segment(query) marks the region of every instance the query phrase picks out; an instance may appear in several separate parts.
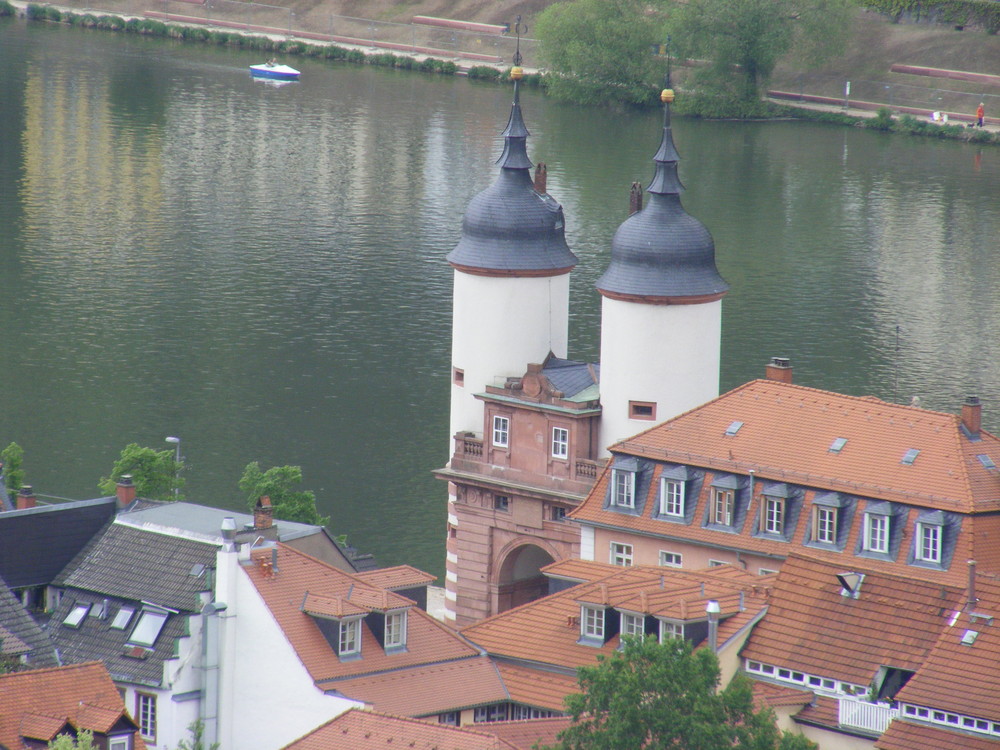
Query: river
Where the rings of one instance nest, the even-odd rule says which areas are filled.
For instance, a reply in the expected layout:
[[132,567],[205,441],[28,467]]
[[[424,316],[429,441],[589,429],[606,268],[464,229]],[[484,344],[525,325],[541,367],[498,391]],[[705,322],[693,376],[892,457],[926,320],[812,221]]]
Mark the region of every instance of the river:
[[[407,562],[440,575],[443,570],[446,490],[430,473],[446,461],[451,272],[444,257],[456,242],[466,201],[494,179],[511,89],[454,78],[298,59],[302,82],[278,88],[249,79],[246,65],[261,61],[254,53],[0,19],[0,423],[0,444],[16,441],[24,448],[27,479],[41,496],[92,498],[122,446],[131,441],[164,449],[166,435],[181,436],[189,500],[239,509],[244,501],[235,485],[246,463],[299,464],[333,530],[387,564]],[[723,306],[723,389],[760,376],[769,356],[790,356],[801,384],[908,403],[915,394],[927,408],[956,411],[967,393],[982,397],[986,427],[1000,428],[1000,149],[798,122],[745,123],[675,120],[686,208],[713,231],[719,269],[733,288]],[[630,182],[649,180],[660,131],[660,113],[598,109],[553,102],[529,90],[523,96],[531,159],[549,164],[548,191],[566,207],[568,241],[580,259],[572,281],[570,356],[596,360],[600,303],[592,285],[607,264],[611,235],[626,215]]]

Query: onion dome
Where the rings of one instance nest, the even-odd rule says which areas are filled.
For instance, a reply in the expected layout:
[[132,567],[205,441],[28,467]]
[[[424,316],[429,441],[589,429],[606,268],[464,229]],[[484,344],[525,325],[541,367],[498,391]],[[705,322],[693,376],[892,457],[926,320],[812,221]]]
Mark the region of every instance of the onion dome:
[[526,153],[526,141],[529,134],[523,120],[519,98],[519,80],[524,73],[516,65],[511,72],[514,82],[514,99],[508,124],[503,133],[504,149],[498,161],[501,173],[494,183],[471,200],[464,215],[460,241],[447,258],[453,267],[471,273],[518,276],[548,276],[567,272],[576,265],[576,257],[565,242],[564,229],[565,223],[562,206],[545,192],[536,190],[530,175],[532,164]]
[[678,154],[674,146],[670,122],[670,103],[673,99],[673,91],[668,88],[660,94],[664,105],[663,137],[654,158],[655,174],[646,192],[650,195],[646,207],[630,216],[617,230],[612,240],[611,263],[596,285],[599,292],[607,297],[658,304],[687,304],[719,300],[730,288],[716,269],[714,242],[708,230],[702,223],[685,212],[680,200],[683,187],[677,175]]

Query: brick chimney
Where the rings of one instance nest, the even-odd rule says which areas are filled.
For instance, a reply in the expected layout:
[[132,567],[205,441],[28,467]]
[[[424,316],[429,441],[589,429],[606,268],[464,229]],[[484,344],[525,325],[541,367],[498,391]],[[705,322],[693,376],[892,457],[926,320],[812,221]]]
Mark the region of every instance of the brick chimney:
[[633,182],[630,189],[629,204],[629,214],[630,216],[642,210],[643,206],[643,196],[642,187],[640,182]]
[[19,491],[16,500],[16,509],[21,510],[36,507],[36,499],[32,487],[29,485],[23,485]]
[[981,427],[981,404],[978,396],[967,396],[962,406],[961,419],[962,424],[968,432],[971,437],[979,438]]
[[543,195],[547,193],[547,165],[540,161],[536,166],[536,168],[533,187],[536,192]]
[[770,361],[765,368],[765,379],[776,381],[792,384],[793,380],[793,371],[789,358],[772,357]]
[[269,496],[261,496],[255,505],[254,510],[254,528],[259,530],[271,528],[273,524],[273,508]]
[[116,485],[116,492],[119,508],[124,508],[131,504],[136,498],[136,489],[132,482],[132,476],[127,474],[121,476]]

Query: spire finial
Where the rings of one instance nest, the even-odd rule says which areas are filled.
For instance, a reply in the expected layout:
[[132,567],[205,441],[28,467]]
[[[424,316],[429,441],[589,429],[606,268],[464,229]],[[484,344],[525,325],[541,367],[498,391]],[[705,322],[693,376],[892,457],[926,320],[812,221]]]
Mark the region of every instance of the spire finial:
[[520,66],[521,56],[519,46],[520,34],[527,29],[521,22],[521,16],[517,15],[514,29],[517,35],[517,44],[510,75],[514,82],[514,94],[510,118],[507,126],[503,133],[505,141],[504,150],[498,161],[503,169],[530,169],[532,165],[526,154],[526,139],[529,133],[522,119],[519,97],[519,84],[524,72]]
[[517,14],[515,21],[516,46],[513,61],[514,66],[520,66],[522,62],[522,57],[520,51],[520,41],[522,30],[525,34],[528,28],[521,23],[522,16]]

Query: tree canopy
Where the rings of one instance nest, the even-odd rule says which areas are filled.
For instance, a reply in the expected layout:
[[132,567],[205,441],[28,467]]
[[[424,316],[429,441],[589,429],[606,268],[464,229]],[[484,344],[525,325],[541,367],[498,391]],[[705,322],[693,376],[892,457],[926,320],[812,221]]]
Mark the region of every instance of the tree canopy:
[[93,741],[93,733],[88,730],[80,730],[76,738],[68,734],[59,734],[56,739],[48,743],[48,750],[96,750],[96,746]]
[[101,491],[107,494],[114,494],[117,482],[125,475],[131,475],[137,496],[149,499],[169,501],[183,497],[175,494],[175,489],[183,488],[184,480],[180,475],[183,464],[175,460],[175,450],[167,449],[159,451],[130,442],[123,450],[112,468],[110,476],[101,478],[98,485]]
[[302,467],[289,465],[277,466],[263,471],[258,462],[254,461],[247,465],[238,484],[240,490],[246,494],[248,505],[252,511],[259,497],[268,496],[272,502],[274,518],[290,521],[319,525],[325,525],[330,518],[320,516],[317,510],[315,496],[312,491],[294,489],[302,480]]
[[634,103],[648,103],[658,94],[663,73],[663,62],[652,55],[652,45],[662,40],[662,18],[647,13],[647,4],[638,0],[572,0],[552,4],[537,17],[534,34],[541,42],[540,54],[552,73],[546,79],[547,90],[556,98],[583,103],[611,102]]
[[3,465],[3,471],[5,486],[8,492],[13,493],[17,493],[21,488],[26,474],[22,468],[23,460],[23,450],[16,442],[12,442],[0,452],[0,461]]
[[716,656],[708,649],[693,651],[689,643],[681,639],[669,639],[661,645],[655,638],[625,637],[623,650],[600,660],[597,666],[580,668],[577,676],[582,693],[568,696],[565,703],[574,722],[559,735],[558,750],[787,750],[816,750],[817,746],[802,735],[779,732],[771,709],[754,710],[750,678],[738,674],[725,689],[718,691],[720,672]]
[[737,99],[756,100],[780,59],[792,53],[805,66],[815,65],[844,50],[857,5],[851,0],[690,0],[671,5],[669,27],[678,55],[708,62],[707,66],[695,67],[694,82]]

